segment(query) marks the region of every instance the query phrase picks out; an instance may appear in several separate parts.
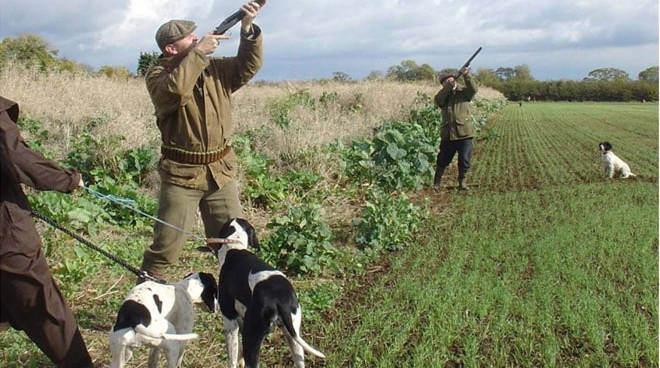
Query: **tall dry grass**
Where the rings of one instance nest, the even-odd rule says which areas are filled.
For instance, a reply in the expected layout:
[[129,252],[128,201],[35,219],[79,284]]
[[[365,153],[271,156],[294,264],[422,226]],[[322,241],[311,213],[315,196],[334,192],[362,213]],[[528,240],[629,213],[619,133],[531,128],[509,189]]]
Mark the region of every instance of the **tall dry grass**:
[[[373,128],[387,120],[404,119],[413,107],[419,92],[433,96],[439,87],[430,83],[404,83],[389,81],[365,81],[351,83],[329,82],[290,82],[249,84],[233,95],[233,118],[236,132],[240,133],[259,128],[265,133],[263,141],[252,142],[259,150],[278,160],[295,154],[305,149],[337,140],[343,140],[370,134]],[[142,78],[116,80],[107,77],[82,73],[45,73],[10,64],[0,71],[0,94],[19,103],[23,115],[41,121],[56,139],[58,146],[53,152],[66,154],[71,136],[92,118],[99,118],[106,123],[100,125],[94,133],[101,135],[117,135],[125,137],[123,149],[147,144],[157,146],[160,136],[156,126],[151,103]],[[317,100],[324,94],[335,94],[336,98],[326,104],[316,103],[314,109],[298,105],[290,113],[291,124],[284,128],[271,122],[269,106],[300,90]],[[479,98],[503,98],[499,92],[483,87],[478,94]],[[357,100],[360,104],[359,109],[351,109]]]

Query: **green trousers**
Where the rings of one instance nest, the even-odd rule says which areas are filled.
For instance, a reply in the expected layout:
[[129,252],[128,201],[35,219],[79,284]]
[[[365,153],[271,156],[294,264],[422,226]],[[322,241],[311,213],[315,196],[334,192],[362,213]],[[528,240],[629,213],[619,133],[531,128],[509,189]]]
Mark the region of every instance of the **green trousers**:
[[[239,194],[236,181],[232,181],[219,188],[211,178],[208,190],[198,190],[187,188],[164,182],[161,185],[159,200],[158,219],[184,230],[188,231],[192,228],[197,209],[199,208],[204,226],[206,237],[217,237],[221,227],[230,217],[244,217],[243,211],[239,199]],[[177,263],[184,244],[188,236],[182,232],[157,222],[154,227],[154,235],[153,244],[145,250],[143,258],[142,269],[152,274],[162,274],[168,265]]]

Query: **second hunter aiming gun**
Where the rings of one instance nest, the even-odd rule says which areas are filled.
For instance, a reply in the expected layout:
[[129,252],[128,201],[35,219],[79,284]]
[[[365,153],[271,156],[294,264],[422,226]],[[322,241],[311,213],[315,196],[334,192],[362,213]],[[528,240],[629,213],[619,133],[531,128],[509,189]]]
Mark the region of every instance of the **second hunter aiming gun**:
[[482,47],[479,47],[466,62],[461,68],[460,67],[458,73],[455,78],[456,79],[457,79],[463,74],[463,70],[469,66],[471,62],[477,55],[480,51],[481,51]]
[[[228,17],[214,30],[213,34],[217,35],[221,35],[223,34],[237,23],[243,18],[245,14],[243,10],[239,10],[234,13]],[[266,3],[266,0],[255,0],[255,2],[262,6]]]

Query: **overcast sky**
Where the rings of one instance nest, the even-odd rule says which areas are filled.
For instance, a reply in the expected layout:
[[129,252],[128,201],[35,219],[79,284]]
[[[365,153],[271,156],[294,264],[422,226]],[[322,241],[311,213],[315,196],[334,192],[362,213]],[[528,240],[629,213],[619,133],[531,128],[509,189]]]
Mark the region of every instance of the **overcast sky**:
[[[640,71],[658,64],[658,0],[652,0],[524,0],[269,0],[255,21],[264,31],[265,65],[254,79],[271,80],[302,80],[332,77],[332,72],[343,72],[357,80],[376,70],[382,72],[408,58],[420,64],[427,63],[437,70],[459,67],[478,46],[484,48],[472,65],[473,69],[506,67],[527,64],[535,78],[540,80],[581,79],[594,69],[608,67],[623,69],[635,80]],[[219,22],[238,8],[245,0],[47,0],[0,0],[0,39],[30,32],[42,36],[64,57],[97,68],[104,65],[124,66],[135,73],[140,52],[157,51],[154,35],[159,25],[170,19],[190,19],[198,23],[197,35],[213,29]],[[216,55],[233,55],[237,50],[238,26],[232,30],[232,40],[221,44]]]

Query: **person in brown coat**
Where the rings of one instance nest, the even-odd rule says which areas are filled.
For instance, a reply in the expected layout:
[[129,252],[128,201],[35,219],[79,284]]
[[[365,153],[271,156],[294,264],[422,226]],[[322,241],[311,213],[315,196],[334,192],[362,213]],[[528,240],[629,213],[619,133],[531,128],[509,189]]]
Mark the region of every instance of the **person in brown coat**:
[[[200,40],[194,32],[196,26],[194,22],[186,20],[171,20],[160,26],[156,33],[156,42],[163,53],[160,57],[159,64],[149,70],[145,78],[146,86],[153,104],[162,140],[159,172],[161,180],[158,216],[160,220],[186,231],[192,228],[197,210],[200,211],[207,237],[216,237],[223,224],[231,217],[245,217],[239,199],[239,189],[236,181],[237,159],[231,144],[233,128],[231,113],[231,95],[248,82],[261,69],[263,53],[261,29],[253,21],[261,7],[257,2],[249,2],[240,8],[246,15],[242,18],[240,42],[236,57],[211,57],[220,41],[228,37],[208,32]],[[153,243],[144,251],[142,269],[152,275],[160,278],[169,265],[176,264],[186,239],[185,233],[156,222],[154,229]]]
[[65,169],[28,148],[20,134],[16,123],[19,113],[19,104],[0,96],[0,265],[0,323],[9,323],[15,330],[23,330],[32,341],[59,367],[71,368],[92,367],[92,362],[73,315],[52,276],[42,250],[40,237],[30,216],[31,210],[20,184],[25,184],[39,190],[55,190],[69,193],[83,184],[80,174],[73,170]]

